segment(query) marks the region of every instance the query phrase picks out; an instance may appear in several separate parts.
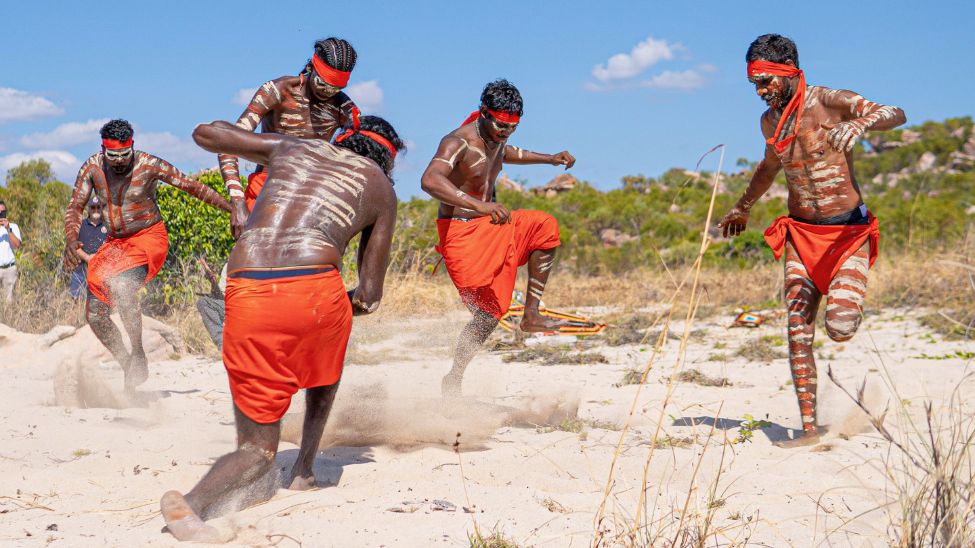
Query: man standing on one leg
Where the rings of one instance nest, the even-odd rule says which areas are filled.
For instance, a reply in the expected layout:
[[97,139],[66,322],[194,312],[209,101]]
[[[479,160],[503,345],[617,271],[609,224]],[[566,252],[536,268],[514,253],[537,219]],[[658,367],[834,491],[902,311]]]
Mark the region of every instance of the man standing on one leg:
[[785,295],[788,311],[789,360],[802,418],[803,434],[783,446],[816,444],[822,433],[816,422],[817,375],[813,352],[816,316],[822,296],[827,296],[825,330],[834,342],[852,339],[859,325],[866,289],[868,269],[876,258],[879,233],[878,221],[867,210],[854,174],[852,150],[858,138],[868,130],[890,130],[906,122],[903,110],[869,101],[853,92],[806,85],[795,44],[783,36],[772,34],[758,37],[747,50],[748,78],[769,108],[761,117],[761,129],[767,141],[764,159],[759,163],[748,187],[734,208],[718,223],[726,237],[740,234],[746,227],[751,206],[770,188],[777,173],[784,168],[789,191],[788,204],[790,215],[778,218],[764,234],[777,259],[785,254]]
[[[87,284],[88,294],[86,317],[91,329],[124,369],[126,389],[131,389],[148,379],[147,359],[143,348],[141,306],[136,293],[160,271],[168,252],[168,236],[156,200],[158,183],[165,183],[185,192],[212,206],[229,211],[230,204],[214,190],[199,182],[189,178],[166,161],[133,148],[133,128],[126,120],[115,119],[101,127],[102,150],[92,156],[82,165],[65,216],[66,262],[72,270],[80,262],[77,252],[84,244],[78,239],[83,210],[93,192],[105,208],[104,217],[108,232],[106,241],[88,262]],[[111,307],[117,308],[130,341],[131,353],[127,352],[118,329],[110,318]]]
[[551,155],[532,152],[507,144],[507,140],[516,129],[523,113],[523,100],[517,88],[506,80],[498,80],[488,84],[482,92],[480,109],[471,114],[460,127],[443,138],[436,153],[422,177],[422,189],[441,202],[437,221],[440,243],[438,250],[443,256],[445,266],[463,301],[473,313],[473,320],[462,330],[451,371],[443,378],[442,389],[445,396],[460,396],[464,370],[509,307],[518,267],[528,263],[529,275],[524,315],[520,327],[525,332],[548,332],[556,330],[566,323],[542,316],[539,311],[539,303],[560,242],[557,221],[549,214],[537,211],[509,210],[494,201],[496,179],[504,163],[565,165],[567,170],[574,165],[575,158],[566,151]]
[[[346,86],[357,59],[356,51],[347,41],[333,37],[315,42],[313,54],[299,76],[285,76],[263,83],[235,124],[246,131],[255,131],[260,125],[265,133],[278,133],[297,137],[330,140],[338,128],[358,124],[359,110],[348,96],[340,90]],[[219,154],[218,158],[221,172],[233,205],[231,224],[234,237],[239,237],[246,222],[248,213],[254,206],[268,173],[264,165],[259,165],[256,172],[249,177],[246,190],[241,187],[238,158],[231,154]]]
[[[333,145],[323,140],[301,139],[273,134],[256,135],[223,122],[199,126],[193,134],[197,143],[209,151],[239,155],[269,167],[271,175],[229,259],[223,355],[232,393],[237,431],[237,450],[218,459],[209,472],[185,497],[175,490],[163,495],[160,506],[170,532],[180,540],[217,541],[217,531],[201,519],[223,496],[252,484],[271,469],[278,446],[281,420],[297,390],[306,388],[306,409],[299,455],[292,471],[291,489],[306,489],[315,485],[312,466],[340,379],[353,315],[372,313],[380,304],[396,216],[396,196],[389,177],[397,151],[404,147],[392,126],[379,117],[363,116],[360,131],[342,133]],[[349,240],[361,232],[358,254],[359,287],[347,293],[338,269]]]

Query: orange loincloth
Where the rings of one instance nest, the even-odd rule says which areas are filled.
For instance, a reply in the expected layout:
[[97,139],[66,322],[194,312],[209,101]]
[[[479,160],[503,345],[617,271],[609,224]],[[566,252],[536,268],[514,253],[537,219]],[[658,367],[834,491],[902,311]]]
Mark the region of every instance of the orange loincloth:
[[511,212],[511,222],[503,225],[491,224],[491,218],[487,216],[467,221],[452,219],[437,219],[440,242],[437,249],[443,256],[445,266],[464,303],[500,319],[509,309],[518,267],[527,263],[532,251],[553,249],[560,245],[558,224],[555,218],[544,212],[529,210],[516,210]]
[[165,261],[169,246],[168,235],[164,222],[160,221],[128,237],[116,238],[109,236],[88,263],[87,286],[90,292],[99,300],[112,306],[109,284],[115,277],[124,272],[143,265],[148,266],[148,272],[143,284],[144,285],[157,275]]
[[821,294],[826,295],[832,280],[846,259],[852,256],[869,238],[870,248],[869,266],[872,266],[878,255],[880,233],[878,219],[868,212],[868,224],[850,225],[819,225],[804,223],[786,216],[778,217],[764,233],[765,240],[772,249],[776,261],[783,255],[787,239],[791,240],[810,277]]
[[223,358],[234,403],[246,416],[258,423],[267,424],[279,421],[289,407],[292,397],[299,389],[332,385],[340,380],[352,323],[352,308],[339,271],[333,268],[327,272],[266,279],[228,277],[225,297],[225,322],[223,338]]
[[252,174],[248,177],[247,186],[244,192],[245,202],[249,213],[252,210],[258,197],[266,181],[269,172],[266,170]]

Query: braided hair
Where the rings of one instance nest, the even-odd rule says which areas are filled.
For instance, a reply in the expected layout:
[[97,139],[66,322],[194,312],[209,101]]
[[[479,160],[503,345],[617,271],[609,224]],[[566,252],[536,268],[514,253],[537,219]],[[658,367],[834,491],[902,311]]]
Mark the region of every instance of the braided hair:
[[346,40],[333,37],[317,41],[314,46],[314,53],[320,60],[324,61],[333,68],[345,72],[351,72],[356,64],[357,58],[357,53],[351,44]]
[[[335,146],[348,149],[360,155],[372,159],[389,177],[394,166],[392,155],[384,146],[359,133],[353,133],[339,142],[335,143]],[[377,133],[389,141],[398,152],[405,150],[406,146],[390,123],[381,117],[369,115],[361,117],[361,129]]]

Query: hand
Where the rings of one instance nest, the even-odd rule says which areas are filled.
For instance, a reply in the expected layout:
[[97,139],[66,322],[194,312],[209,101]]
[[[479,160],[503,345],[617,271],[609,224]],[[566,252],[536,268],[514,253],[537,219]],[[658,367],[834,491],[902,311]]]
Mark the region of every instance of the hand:
[[719,222],[717,226],[722,229],[723,237],[736,236],[745,230],[749,217],[749,211],[737,206],[731,209]]
[[565,165],[566,170],[573,167],[576,160],[568,151],[563,151],[556,154],[552,155],[551,162],[554,165]]
[[5,229],[9,230],[9,219],[7,218],[0,218],[0,226],[1,226]]
[[494,202],[480,202],[480,204],[475,210],[476,212],[486,216],[491,216],[491,224],[504,224],[510,222],[510,213],[508,209],[502,205]]
[[249,213],[247,209],[246,202],[243,197],[235,197],[231,199],[231,227],[232,235],[236,241],[244,230],[248,219]]
[[82,260],[82,258],[78,255],[78,251],[81,251],[82,243],[75,239],[74,241],[68,242],[65,247],[65,251],[63,260],[65,271],[69,273],[75,270]]
[[821,128],[828,130],[827,137],[827,142],[835,151],[842,152],[850,152],[856,143],[858,138],[864,134],[864,127],[852,120],[835,124],[822,123]]

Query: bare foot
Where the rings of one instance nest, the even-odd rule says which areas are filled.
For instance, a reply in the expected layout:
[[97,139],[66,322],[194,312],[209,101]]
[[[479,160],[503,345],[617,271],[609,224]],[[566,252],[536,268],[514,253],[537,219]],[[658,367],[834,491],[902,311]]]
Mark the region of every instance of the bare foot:
[[217,543],[223,542],[224,540],[217,529],[208,525],[193,511],[180,493],[176,491],[167,491],[160,500],[160,508],[169,532],[180,541],[187,541]]
[[528,313],[527,310],[519,326],[521,331],[526,332],[536,332],[549,333],[558,331],[561,327],[565,327],[570,325],[568,321],[554,319],[535,313]]
[[442,378],[442,398],[460,398],[462,395],[462,376],[449,373]]
[[291,490],[304,491],[313,489],[317,487],[316,478],[312,475],[305,477],[296,474],[288,489]]
[[148,360],[144,353],[139,354],[132,354],[127,361],[127,367],[123,367],[124,375],[125,390],[132,390],[136,387],[144,383],[148,378]]
[[790,440],[786,440],[773,442],[773,445],[782,448],[793,448],[814,445],[821,441],[823,434],[822,428],[817,430],[805,431],[800,435]]

